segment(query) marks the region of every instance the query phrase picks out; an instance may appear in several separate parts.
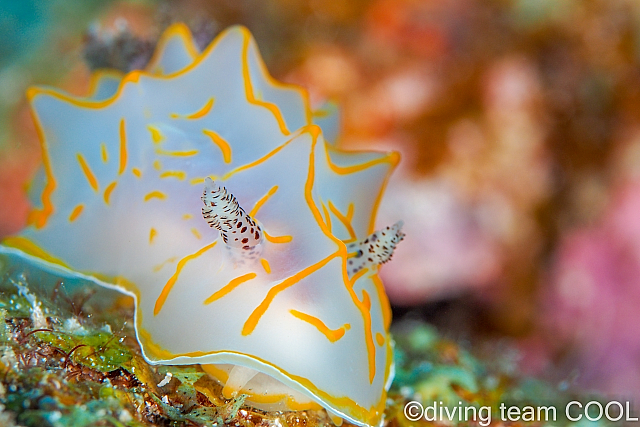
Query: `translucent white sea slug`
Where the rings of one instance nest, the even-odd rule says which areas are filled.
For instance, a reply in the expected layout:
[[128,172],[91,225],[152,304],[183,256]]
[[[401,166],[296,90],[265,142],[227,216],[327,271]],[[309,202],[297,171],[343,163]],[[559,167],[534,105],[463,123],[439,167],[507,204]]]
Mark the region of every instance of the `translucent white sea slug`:
[[305,90],[274,81],[268,74],[249,31],[238,26],[225,31],[205,50],[199,53],[186,26],[177,23],[165,32],[147,69],[123,75],[113,72],[97,72],[90,95],[81,99],[50,88],[33,88],[27,91],[42,144],[43,171],[32,186],[34,207],[25,230],[4,240],[0,250],[23,255],[61,273],[85,278],[135,297],[135,330],[145,358],[152,364],[198,364],[224,384],[223,394],[229,398],[241,392],[257,407],[280,409],[325,408],[335,419],[343,418],[362,426],[377,426],[382,421],[387,389],[393,374],[391,342],[389,335],[390,310],[377,267],[388,260],[402,235],[400,223],[375,233],[375,213],[391,171],[400,159],[397,153],[348,152],[335,147],[336,117],[325,109],[312,110]]

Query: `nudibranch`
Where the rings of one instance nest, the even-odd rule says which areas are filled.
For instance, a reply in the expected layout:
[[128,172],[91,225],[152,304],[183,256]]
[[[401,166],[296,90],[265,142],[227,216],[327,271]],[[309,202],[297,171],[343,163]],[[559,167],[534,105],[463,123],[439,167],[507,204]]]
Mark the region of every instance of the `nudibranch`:
[[123,75],[108,70],[96,73],[89,96],[75,97],[50,88],[32,88],[27,92],[42,145],[44,170],[31,186],[34,206],[25,230],[4,240],[0,250],[20,254],[61,273],[83,277],[135,297],[135,330],[145,358],[153,364],[198,364],[224,384],[223,394],[229,398],[243,393],[252,404],[268,408],[326,409],[337,421],[340,417],[363,427],[381,424],[388,386],[393,375],[390,307],[378,273],[379,264],[386,262],[403,235],[398,224],[375,232],[375,214],[390,174],[399,160],[398,153],[350,152],[336,147],[337,118],[331,105],[313,111],[305,89],[280,83],[270,77],[249,32],[240,26],[227,29],[200,53],[185,25],[175,24],[166,30],[147,69]]

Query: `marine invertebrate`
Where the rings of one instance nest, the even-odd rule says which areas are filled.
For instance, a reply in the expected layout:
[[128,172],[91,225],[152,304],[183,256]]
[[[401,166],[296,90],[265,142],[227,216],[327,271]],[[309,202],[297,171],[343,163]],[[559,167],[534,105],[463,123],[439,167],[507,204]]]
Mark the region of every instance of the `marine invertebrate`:
[[[198,52],[186,27],[179,24],[168,28],[146,70],[123,75],[113,72],[98,74],[90,97],[76,98],[48,88],[32,88],[28,93],[42,142],[44,166],[41,182],[33,184],[36,207],[30,215],[30,227],[3,241],[2,251],[22,253],[55,270],[87,278],[136,298],[135,331],[146,359],[155,364],[199,364],[225,384],[224,395],[247,394],[255,406],[299,408],[324,407],[332,414],[364,426],[380,423],[392,369],[388,302],[378,275],[378,263],[389,259],[387,252],[362,262],[357,272],[348,273],[348,244],[363,241],[374,232],[375,214],[388,178],[398,159],[397,153],[345,152],[327,142],[316,120],[323,111],[312,111],[304,89],[281,84],[269,77],[248,30],[237,26],[224,32],[202,52]],[[334,140],[335,120],[324,116],[318,123],[328,130],[328,140]],[[389,240],[395,242],[403,236],[396,225]]]

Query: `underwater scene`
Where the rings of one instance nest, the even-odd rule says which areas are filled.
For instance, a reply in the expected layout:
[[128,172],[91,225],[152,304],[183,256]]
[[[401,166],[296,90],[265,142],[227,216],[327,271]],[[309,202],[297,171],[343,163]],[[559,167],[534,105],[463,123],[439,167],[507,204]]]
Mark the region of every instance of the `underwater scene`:
[[640,426],[640,3],[635,0],[0,0],[0,427],[183,426],[286,427],[535,426]]

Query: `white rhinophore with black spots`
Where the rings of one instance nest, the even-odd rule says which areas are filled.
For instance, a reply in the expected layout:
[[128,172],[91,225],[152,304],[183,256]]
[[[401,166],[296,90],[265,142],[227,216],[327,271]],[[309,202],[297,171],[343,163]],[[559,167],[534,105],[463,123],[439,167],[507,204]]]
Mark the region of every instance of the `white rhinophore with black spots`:
[[348,270],[349,276],[352,276],[365,268],[369,268],[386,263],[390,260],[397,244],[402,241],[405,235],[401,230],[404,221],[398,221],[398,222],[381,230],[376,231],[364,239],[348,244],[347,249],[349,253]]
[[206,176],[204,192],[201,198],[205,206],[202,209],[203,218],[208,222],[209,226],[218,229],[225,244],[231,248],[250,250],[262,243],[263,239],[262,231],[260,227],[253,218],[244,211],[237,201],[234,195],[227,191],[226,187],[217,185],[212,179]]

